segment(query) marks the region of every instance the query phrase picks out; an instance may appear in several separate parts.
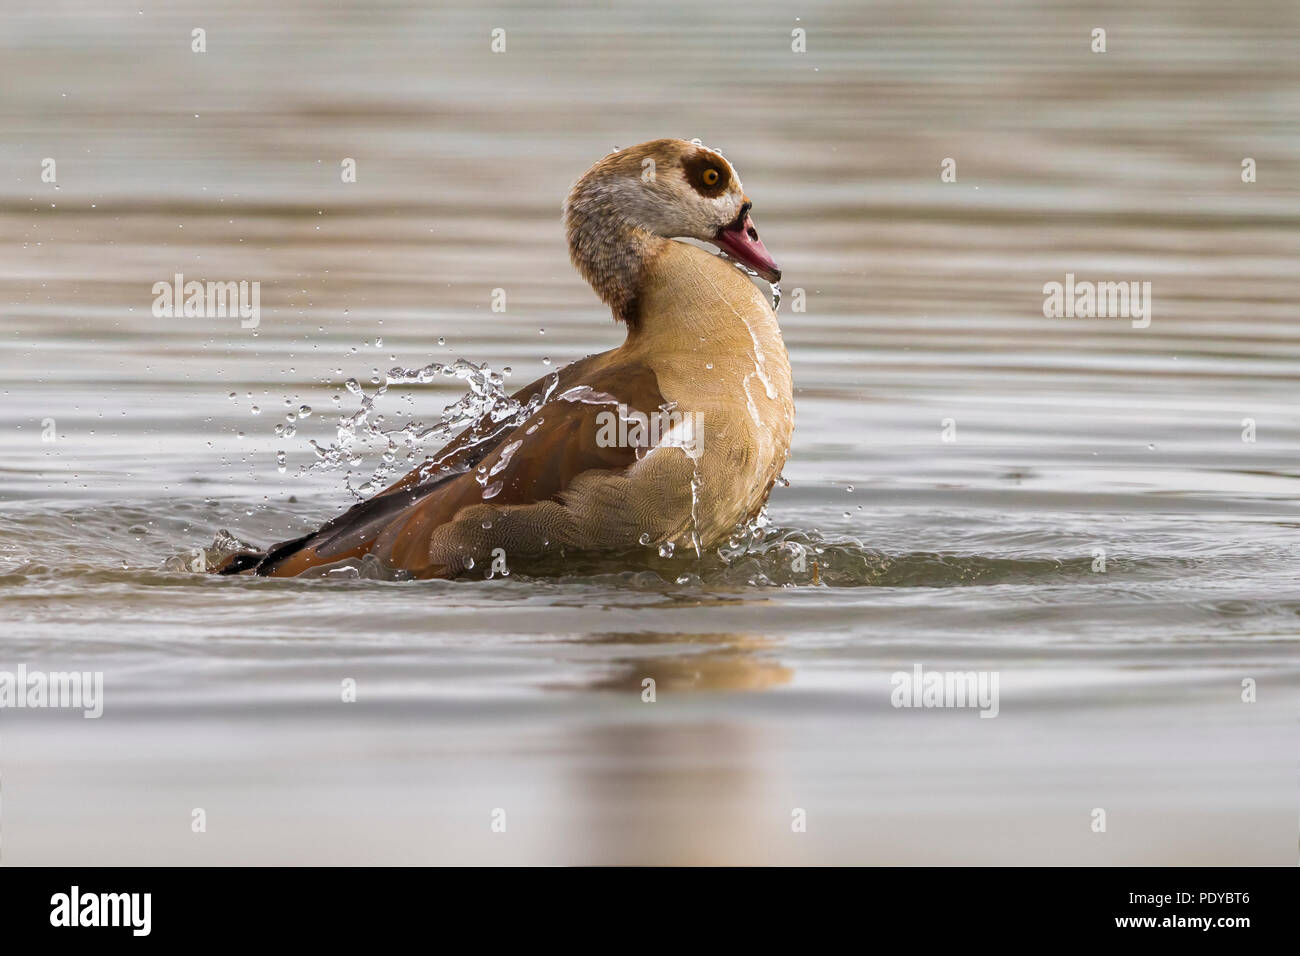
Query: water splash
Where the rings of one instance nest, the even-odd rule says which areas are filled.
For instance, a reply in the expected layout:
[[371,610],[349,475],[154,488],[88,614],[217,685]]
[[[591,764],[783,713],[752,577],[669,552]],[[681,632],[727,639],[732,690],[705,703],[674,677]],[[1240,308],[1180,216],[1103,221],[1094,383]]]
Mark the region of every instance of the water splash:
[[618,399],[607,393],[598,391],[586,385],[581,385],[569,389],[556,397],[560,400],[576,403],[599,405],[619,405]]
[[207,548],[199,547],[192,548],[167,556],[162,562],[159,569],[170,572],[206,573],[221,564],[225,559],[237,554],[256,552],[255,546],[238,538],[225,529],[217,531],[211,544]]
[[693,459],[694,467],[692,477],[690,481],[691,499],[690,517],[691,521],[691,542],[697,557],[702,557],[698,512],[701,483],[698,457]]
[[[431,475],[440,462],[428,458],[427,448],[435,451],[471,425],[478,428],[474,443],[491,441],[504,430],[523,423],[551,397],[558,383],[558,375],[548,376],[541,391],[525,404],[514,399],[505,391],[505,379],[510,370],[494,371],[490,366],[459,359],[449,364],[433,363],[417,368],[393,367],[378,387],[369,392],[353,377],[343,383],[347,392],[360,401],[356,411],[338,417],[334,440],[325,446],[313,439],[309,443],[317,458],[300,469],[299,474],[317,470],[369,468],[369,474],[359,486],[352,487],[350,470],[344,484],[359,500],[387,486],[401,474],[423,462]],[[402,424],[390,423],[377,407],[398,386],[426,386],[442,379],[461,380],[468,390],[460,399],[444,407],[440,420],[430,424],[413,419]],[[291,438],[297,431],[291,426],[276,433]]]

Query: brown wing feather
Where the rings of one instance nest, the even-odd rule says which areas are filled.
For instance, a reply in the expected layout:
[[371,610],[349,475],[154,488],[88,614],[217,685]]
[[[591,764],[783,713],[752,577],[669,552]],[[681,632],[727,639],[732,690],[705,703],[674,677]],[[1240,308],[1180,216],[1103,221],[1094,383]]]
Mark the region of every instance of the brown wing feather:
[[[504,507],[562,500],[563,493],[580,474],[594,470],[622,472],[636,460],[636,448],[601,445],[599,415],[617,402],[651,415],[665,403],[652,370],[640,363],[619,362],[616,351],[592,356],[563,369],[556,383],[549,376],[516,392],[515,398],[523,403],[552,387],[551,398],[522,424],[493,433],[491,423],[477,422],[421,466],[375,497],[355,506],[312,535],[273,548],[255,570],[261,575],[294,576],[315,566],[373,553],[392,566],[426,577],[450,572],[446,568],[430,566],[429,542],[434,533],[467,508],[485,504]],[[585,386],[581,394],[564,395]]]

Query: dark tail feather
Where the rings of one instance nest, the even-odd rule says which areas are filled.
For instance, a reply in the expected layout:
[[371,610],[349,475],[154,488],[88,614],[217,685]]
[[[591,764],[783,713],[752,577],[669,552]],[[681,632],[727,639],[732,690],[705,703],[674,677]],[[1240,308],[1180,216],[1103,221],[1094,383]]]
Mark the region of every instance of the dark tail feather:
[[241,552],[229,556],[220,564],[213,568],[211,573],[222,575],[234,575],[255,567],[266,557],[265,552]]
[[319,532],[315,532],[293,540],[277,544],[265,551],[243,551],[228,556],[211,569],[211,573],[221,575],[236,575],[252,569],[257,574],[265,573],[260,569],[300,547]]
[[253,556],[259,559],[248,566],[254,568],[255,574],[264,576],[269,574],[277,561],[288,556],[319,537],[324,529],[272,546],[262,554]]
[[271,576],[279,563],[306,548],[310,548],[326,560],[341,556],[357,548],[369,546],[393,519],[441,485],[464,472],[459,470],[441,475],[413,487],[382,493],[357,504],[316,531],[295,539],[273,545],[263,554],[236,555],[249,560],[240,563],[239,570],[222,569],[219,573],[234,573],[251,568],[258,576]]

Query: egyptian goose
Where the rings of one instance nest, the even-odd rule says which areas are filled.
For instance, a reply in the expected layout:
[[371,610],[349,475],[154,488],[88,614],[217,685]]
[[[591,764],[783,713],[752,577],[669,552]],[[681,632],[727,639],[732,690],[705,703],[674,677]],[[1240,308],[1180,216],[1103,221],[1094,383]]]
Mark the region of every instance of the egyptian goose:
[[219,572],[288,576],[372,554],[390,568],[418,578],[453,577],[503,554],[512,560],[560,552],[624,552],[645,546],[702,550],[718,545],[762,508],[788,456],[794,415],[790,367],[774,311],[758,288],[731,261],[674,238],[687,237],[712,243],[757,275],[774,282],[781,274],[758,236],[740,179],[726,158],[696,143],[666,138],[614,151],[579,178],[565,202],[564,215],[571,261],[628,331],[621,347],[587,357],[520,390],[513,398],[533,410],[527,420],[498,425],[483,419],[396,483],[304,537],[228,559]]

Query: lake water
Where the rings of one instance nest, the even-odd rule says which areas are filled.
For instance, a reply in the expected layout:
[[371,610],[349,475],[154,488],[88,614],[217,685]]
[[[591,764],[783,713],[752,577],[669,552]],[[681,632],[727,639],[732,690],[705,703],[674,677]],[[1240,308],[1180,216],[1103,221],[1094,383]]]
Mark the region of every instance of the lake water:
[[[1300,248],[1300,7],[1288,2],[1007,3],[601,4],[560,10],[529,4],[78,2],[0,11],[0,670],[102,671],[105,713],[9,709],[0,714],[1,863],[886,863],[1295,864],[1300,610],[1300,326],[1295,322]],[[558,211],[569,184],[608,149],[662,136],[701,137],[738,166],[766,243],[785,271],[781,318],[796,380],[796,438],[763,542],[732,563],[691,555],[572,568],[561,576],[421,583],[215,578],[178,569],[222,530],[261,545],[301,533],[343,509],[379,459],[347,470],[302,470],[358,401],[342,384],[433,361],[488,363],[516,386],[620,340],[620,331],[568,263]],[[261,321],[153,317],[151,285],[174,276],[261,282]],[[998,675],[999,713],[891,706],[892,675],[915,668]],[[1152,319],[1043,317],[1044,283],[1077,280],[1151,282]],[[435,420],[464,390],[450,380],[391,389],[379,405],[390,421]],[[808,548],[817,570],[794,570],[792,542]],[[1095,27],[1107,30],[1107,53],[1089,50]],[[190,52],[192,29],[206,29],[206,53]],[[274,431],[307,404],[291,438]]]

